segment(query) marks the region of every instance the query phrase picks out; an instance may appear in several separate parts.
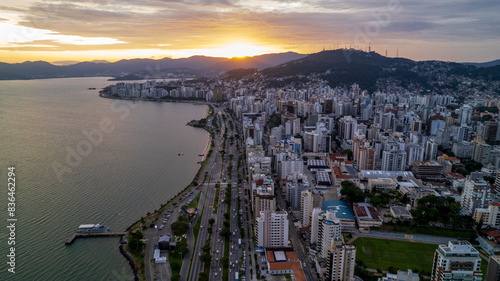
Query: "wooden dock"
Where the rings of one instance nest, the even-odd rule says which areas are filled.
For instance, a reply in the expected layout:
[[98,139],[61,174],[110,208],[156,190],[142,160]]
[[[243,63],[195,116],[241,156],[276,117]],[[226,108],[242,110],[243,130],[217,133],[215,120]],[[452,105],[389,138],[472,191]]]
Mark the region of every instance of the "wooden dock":
[[119,236],[123,236],[127,235],[127,232],[74,232],[65,242],[65,244],[70,244],[77,238],[97,237],[108,237]]

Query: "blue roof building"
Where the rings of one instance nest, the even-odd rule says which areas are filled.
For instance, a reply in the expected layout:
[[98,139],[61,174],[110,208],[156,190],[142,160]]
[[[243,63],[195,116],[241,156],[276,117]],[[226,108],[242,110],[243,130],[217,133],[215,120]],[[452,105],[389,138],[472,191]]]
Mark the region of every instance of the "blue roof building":
[[347,202],[339,200],[328,200],[322,202],[322,207],[323,211],[332,210],[335,214],[341,221],[341,226],[342,232],[352,232],[356,230],[355,225],[355,217],[353,211]]

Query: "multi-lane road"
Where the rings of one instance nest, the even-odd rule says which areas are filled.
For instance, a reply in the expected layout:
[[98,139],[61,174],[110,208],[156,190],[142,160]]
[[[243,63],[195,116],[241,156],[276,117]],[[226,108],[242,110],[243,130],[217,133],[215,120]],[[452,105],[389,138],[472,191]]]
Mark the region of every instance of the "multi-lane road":
[[[208,120],[208,125],[213,127],[215,121],[219,125],[220,133],[214,134],[214,148],[205,168],[201,175],[207,174],[206,182],[197,188],[185,191],[186,196],[183,196],[180,203],[167,209],[165,213],[160,216],[159,224],[167,214],[171,216],[165,228],[161,230],[159,228],[146,230],[145,235],[149,242],[147,244],[145,260],[151,261],[159,236],[166,234],[171,234],[170,224],[176,221],[181,207],[201,191],[197,214],[187,234],[189,250],[184,259],[180,274],[180,280],[197,281],[200,273],[209,268],[209,281],[221,281],[224,270],[221,260],[228,251],[229,265],[229,281],[235,281],[235,273],[238,272],[239,280],[256,281],[258,263],[255,259],[256,253],[253,247],[253,220],[249,215],[251,201],[247,196],[248,187],[245,180],[239,184],[237,178],[246,179],[245,162],[245,155],[239,160],[240,152],[244,145],[241,137],[233,139],[233,146],[230,139],[236,133],[240,133],[238,123],[228,114],[224,113],[222,109],[214,106],[214,116]],[[307,258],[307,253],[299,239],[293,224],[290,224],[291,240],[299,258],[303,263],[304,272],[307,280],[315,280]],[[151,262],[146,262],[146,279],[151,280],[171,280],[170,266],[166,263],[153,266]],[[224,201],[228,184],[231,184],[231,202],[229,212],[230,227],[229,248],[225,249],[224,237],[219,234],[224,227],[224,222],[227,205]],[[212,258],[211,264],[207,267],[200,259],[200,255],[204,254],[202,248],[209,240]],[[201,222],[196,245],[193,231],[193,227],[199,219]],[[211,236],[208,232],[209,219],[214,219]],[[284,203],[279,193],[278,203],[284,210]],[[215,203],[216,194],[216,187],[220,183],[218,199]],[[223,160],[221,152],[225,147],[225,154]],[[237,161],[241,161],[239,170]],[[240,216],[241,224],[237,223]],[[223,139],[225,131],[227,138]],[[227,170],[232,167],[231,173]],[[239,232],[241,226],[243,233]],[[234,154],[231,159],[229,154]],[[216,205],[217,211],[213,212]],[[238,209],[238,201],[241,203]],[[233,126],[228,125],[231,121]],[[241,238],[241,247],[239,243]]]

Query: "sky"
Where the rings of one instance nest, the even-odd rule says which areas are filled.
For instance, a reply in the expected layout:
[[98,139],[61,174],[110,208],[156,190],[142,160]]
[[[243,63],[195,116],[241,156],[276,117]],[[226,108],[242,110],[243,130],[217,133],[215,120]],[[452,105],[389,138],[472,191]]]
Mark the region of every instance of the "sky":
[[238,57],[291,51],[305,54],[318,52],[324,49],[353,48],[375,51],[383,55],[404,57],[416,60],[437,60],[463,62],[482,62],[500,59],[500,0],[467,1],[463,0],[416,0],[412,1],[394,0],[166,0],[87,0],[3,0],[0,4],[0,62],[15,63],[42,60],[58,64],[69,64],[81,61],[112,61],[135,58],[178,58],[199,55],[222,57]]

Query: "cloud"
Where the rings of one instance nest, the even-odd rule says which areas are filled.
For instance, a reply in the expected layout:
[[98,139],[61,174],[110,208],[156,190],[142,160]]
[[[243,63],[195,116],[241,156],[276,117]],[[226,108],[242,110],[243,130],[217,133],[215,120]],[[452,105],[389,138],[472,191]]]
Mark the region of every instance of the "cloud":
[[[428,0],[410,1],[389,0],[385,1],[359,0],[355,1],[341,0],[315,0],[305,1],[283,0],[256,0],[252,1],[230,0],[173,0],[123,1],[71,0],[56,2],[35,2],[27,9],[18,9],[23,15],[18,25],[57,33],[61,38],[41,38],[53,40],[45,43],[32,40],[31,44],[56,46],[57,51],[128,49],[158,49],[169,51],[210,48],[240,41],[254,41],[264,45],[280,46],[284,49],[305,52],[318,50],[325,46],[360,44],[359,36],[366,36],[365,44],[403,45],[415,42],[433,44],[437,42],[457,42],[471,40],[500,40],[500,18],[496,15],[500,8],[500,2],[492,0],[479,1],[451,0],[432,1]],[[17,8],[0,6],[0,8],[13,10]],[[82,46],[86,42],[95,45]]]

